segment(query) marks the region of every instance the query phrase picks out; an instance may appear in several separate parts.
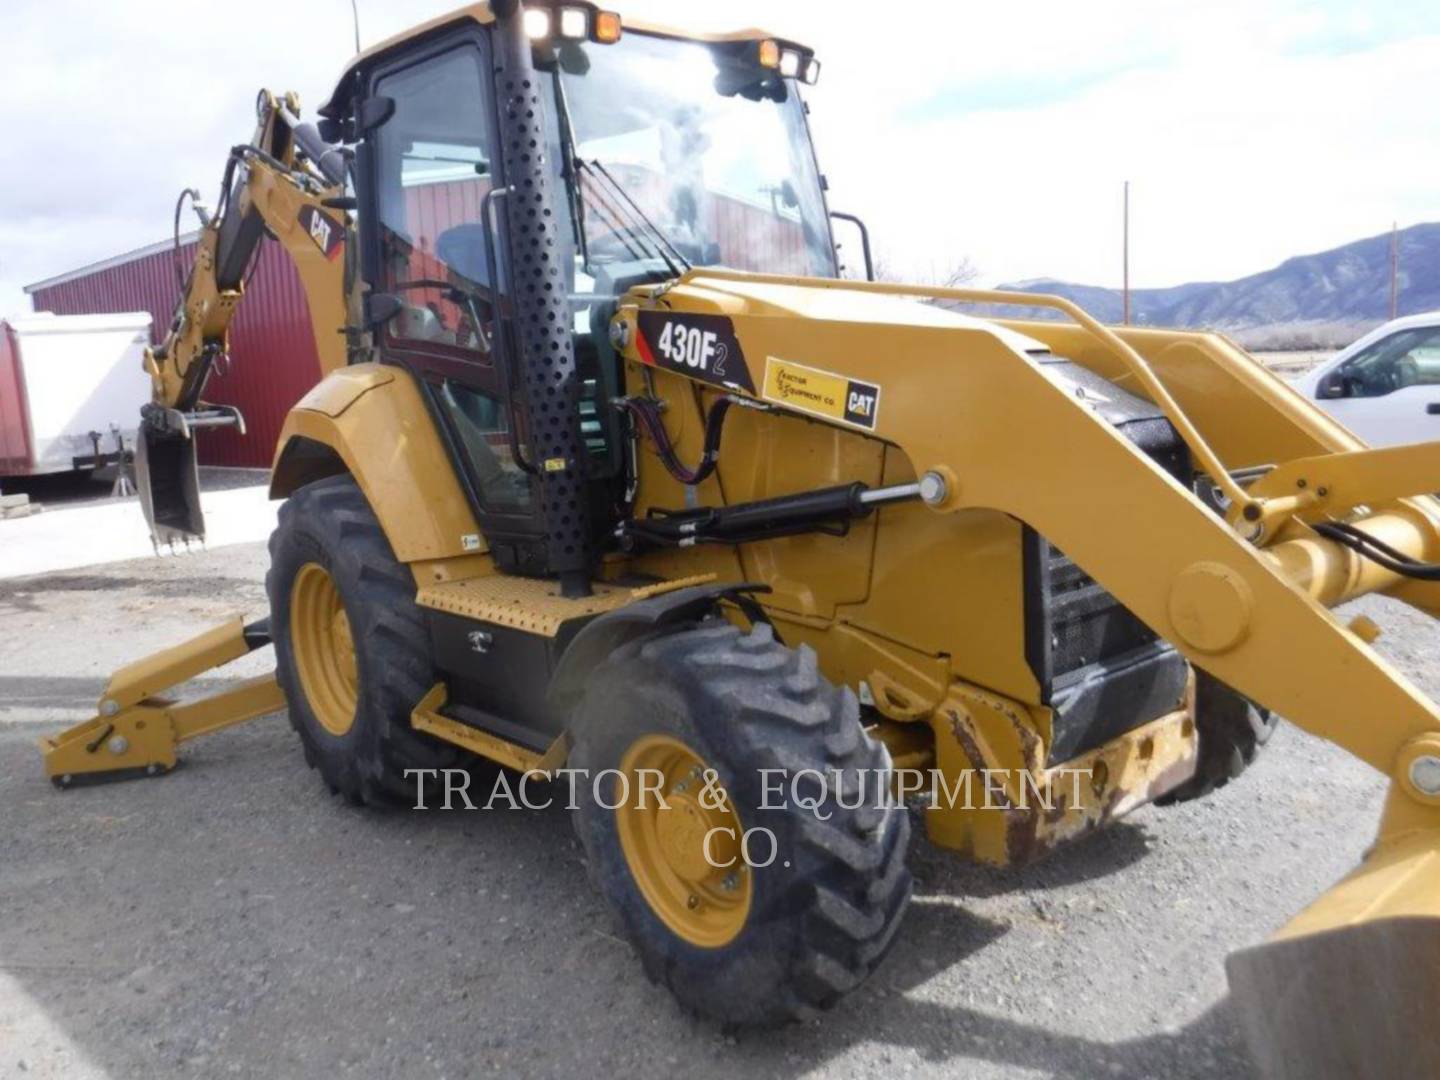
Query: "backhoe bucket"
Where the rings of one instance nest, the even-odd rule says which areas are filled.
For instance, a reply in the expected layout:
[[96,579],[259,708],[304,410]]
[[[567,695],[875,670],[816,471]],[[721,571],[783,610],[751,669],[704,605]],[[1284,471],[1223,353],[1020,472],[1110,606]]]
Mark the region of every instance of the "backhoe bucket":
[[204,514],[200,506],[195,439],[179,433],[161,432],[148,425],[142,425],[134,456],[137,486],[144,515],[155,546],[205,539]]
[[1382,840],[1357,869],[1304,911],[1267,943],[1230,955],[1227,968],[1234,1004],[1262,1077],[1314,1080],[1393,1080],[1440,1077],[1440,831],[1425,828]]

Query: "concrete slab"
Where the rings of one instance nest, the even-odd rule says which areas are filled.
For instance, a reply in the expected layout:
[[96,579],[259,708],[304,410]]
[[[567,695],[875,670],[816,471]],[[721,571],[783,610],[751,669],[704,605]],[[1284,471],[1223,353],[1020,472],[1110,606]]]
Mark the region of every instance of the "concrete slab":
[[[153,549],[138,499],[128,498],[79,506],[59,512],[0,522],[0,579],[78,568],[153,555]],[[207,547],[214,548],[267,539],[275,525],[278,502],[269,502],[264,485],[204,492],[200,498],[207,522]]]

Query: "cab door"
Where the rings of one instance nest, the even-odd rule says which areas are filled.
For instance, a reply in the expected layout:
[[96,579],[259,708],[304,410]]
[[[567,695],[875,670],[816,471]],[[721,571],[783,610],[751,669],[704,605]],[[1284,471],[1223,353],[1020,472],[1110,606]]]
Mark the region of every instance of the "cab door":
[[449,445],[491,551],[502,569],[523,573],[530,569],[536,540],[542,533],[534,471],[525,459],[523,429],[502,360],[506,285],[500,248],[486,218],[499,183],[493,100],[485,35],[467,29],[379,67],[370,77],[369,98],[382,101],[389,117],[367,134],[367,219],[375,223],[366,236],[367,277],[384,313],[374,332],[384,360],[407,368],[422,383],[436,422]]

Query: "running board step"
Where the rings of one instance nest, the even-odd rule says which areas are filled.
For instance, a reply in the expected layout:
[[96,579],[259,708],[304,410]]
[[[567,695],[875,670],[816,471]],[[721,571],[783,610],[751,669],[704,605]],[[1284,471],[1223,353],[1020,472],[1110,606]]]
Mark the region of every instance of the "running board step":
[[[545,746],[539,745],[533,738],[527,739],[532,745],[526,746],[484,729],[446,715],[442,711],[446,706],[449,691],[442,681],[430,690],[412,712],[411,723],[413,729],[429,734],[446,742],[523,773],[549,773],[563,765],[568,755],[568,738],[562,734]],[[467,707],[465,713],[485,717],[488,724],[519,730],[517,726]]]

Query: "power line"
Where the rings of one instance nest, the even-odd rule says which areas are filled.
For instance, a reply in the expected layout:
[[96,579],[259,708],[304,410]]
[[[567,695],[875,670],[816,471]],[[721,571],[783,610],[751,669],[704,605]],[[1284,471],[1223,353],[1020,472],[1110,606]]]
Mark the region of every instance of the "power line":
[[1392,232],[1390,250],[1390,320],[1398,318],[1398,305],[1399,293],[1398,276],[1399,262],[1398,223],[1392,221]]
[[1131,307],[1129,261],[1130,229],[1130,183],[1127,179],[1124,183],[1123,206],[1123,222],[1122,253],[1123,275],[1123,324],[1129,326],[1131,321]]

